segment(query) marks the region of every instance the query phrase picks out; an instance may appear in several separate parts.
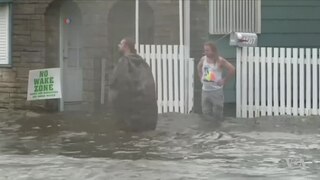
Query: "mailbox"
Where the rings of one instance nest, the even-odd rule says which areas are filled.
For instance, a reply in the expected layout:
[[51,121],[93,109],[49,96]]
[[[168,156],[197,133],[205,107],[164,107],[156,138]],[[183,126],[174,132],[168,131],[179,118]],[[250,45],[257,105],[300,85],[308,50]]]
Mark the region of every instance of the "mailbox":
[[258,39],[257,34],[253,33],[248,33],[236,32],[232,32],[230,36],[230,46],[248,47],[253,47],[257,46]]

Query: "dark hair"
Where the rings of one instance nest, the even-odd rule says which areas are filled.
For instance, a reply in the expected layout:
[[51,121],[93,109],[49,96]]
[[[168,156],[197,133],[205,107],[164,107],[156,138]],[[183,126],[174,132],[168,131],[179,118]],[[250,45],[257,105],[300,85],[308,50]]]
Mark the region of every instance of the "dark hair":
[[217,46],[212,42],[211,41],[205,42],[204,45],[205,46],[211,47],[209,48],[213,51],[214,55],[214,58],[217,60],[219,60],[219,55]]
[[136,54],[137,52],[137,50],[135,48],[135,41],[131,38],[126,37],[128,38],[124,38],[125,44],[129,49],[131,53],[132,53]]

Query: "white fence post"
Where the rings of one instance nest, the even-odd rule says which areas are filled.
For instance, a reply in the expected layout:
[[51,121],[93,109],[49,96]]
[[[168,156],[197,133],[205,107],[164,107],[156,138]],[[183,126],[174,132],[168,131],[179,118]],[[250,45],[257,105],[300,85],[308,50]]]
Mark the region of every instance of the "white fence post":
[[241,111],[242,107],[242,100],[241,96],[242,94],[241,89],[242,91],[241,84],[241,73],[242,67],[241,69],[242,59],[242,49],[238,47],[236,49],[236,69],[237,67],[236,74],[236,116],[238,117],[242,117]]
[[254,63],[255,61],[255,75],[254,73],[255,81],[255,115],[254,113],[255,117],[261,116],[260,115],[260,83],[260,50],[257,46],[255,49]]
[[278,84],[279,74],[278,70],[279,62],[279,50],[278,48],[274,48],[273,55],[273,64],[274,62],[273,71],[273,111],[275,116],[279,115],[279,98],[278,100],[279,92],[279,88]]
[[291,83],[291,75],[292,77],[291,71],[291,67],[292,63],[291,58],[291,50],[292,49],[288,48],[285,50],[287,51],[286,54],[286,70],[287,74],[286,79],[287,85],[286,83],[286,88],[287,94],[286,92],[287,97],[286,95],[287,100],[286,109],[287,109],[286,113],[289,115],[291,115],[292,104],[291,101],[292,100],[291,95],[292,90]]
[[261,48],[261,116],[265,116],[266,114],[266,50],[265,48]]
[[158,113],[163,113],[163,106],[162,89],[162,83],[163,79],[162,72],[162,66],[161,55],[162,51],[161,50],[161,46],[159,45],[157,45],[157,50],[156,54],[157,62],[157,78],[158,82],[157,83],[158,87],[157,85],[158,95]]
[[247,64],[248,58],[247,54],[248,52],[248,48],[246,47],[245,46],[242,50],[242,81],[241,86],[242,84],[242,91],[241,89],[242,95],[242,117],[245,118],[247,117],[247,110],[248,104],[247,93],[248,95],[247,88]]
[[285,82],[285,48],[280,48],[280,61],[279,59],[280,63],[280,113],[281,115],[285,115],[286,110],[285,107],[285,86],[286,88],[285,84],[286,80]]
[[[299,78],[300,76],[299,83],[299,102],[300,100],[299,107],[299,113],[300,115],[304,115],[305,114],[304,109],[305,111],[305,105],[304,107],[305,101],[305,96],[304,98],[305,88],[305,71],[304,73],[305,64],[304,49],[300,48],[299,51],[299,69]],[[307,73],[309,73],[308,71]]]
[[272,57],[272,48],[267,48],[267,115],[270,116],[272,115],[272,88],[272,74],[273,76],[272,69],[273,60]]
[[180,112],[185,113],[185,104],[184,99],[185,101],[184,90],[184,86],[185,88],[184,82],[185,84],[184,79],[185,81],[184,74],[185,76],[184,70],[185,66],[184,62],[185,64],[184,57],[184,50],[183,45],[180,45],[179,52],[179,63],[180,77],[179,82],[180,80]]
[[317,69],[318,63],[318,49],[312,49],[312,62],[313,68],[312,72],[313,76],[312,77],[313,81],[312,86],[313,84],[313,92],[312,109],[312,113],[313,115],[317,115],[318,113],[318,104],[317,106],[318,102],[318,91],[319,91],[318,87],[318,83],[320,78],[318,80],[318,67]]
[[295,48],[293,50],[292,65],[293,63],[293,74],[292,72],[293,80],[292,84],[293,86],[293,90],[292,88],[293,94],[293,107],[292,112],[294,116],[298,115],[298,84],[298,54],[298,50],[299,49]]
[[308,47],[308,49],[306,49],[306,89],[305,96],[306,94],[305,100],[306,98],[305,114],[307,115],[311,115],[311,63],[310,65],[311,61],[311,51]]
[[253,48],[251,47],[249,48],[248,65],[249,69],[248,74],[249,72],[248,77],[249,75],[248,79],[249,79],[248,86],[249,90],[248,88],[248,104],[249,118],[252,118],[253,116],[254,109],[253,104],[253,77],[254,79],[253,74]]

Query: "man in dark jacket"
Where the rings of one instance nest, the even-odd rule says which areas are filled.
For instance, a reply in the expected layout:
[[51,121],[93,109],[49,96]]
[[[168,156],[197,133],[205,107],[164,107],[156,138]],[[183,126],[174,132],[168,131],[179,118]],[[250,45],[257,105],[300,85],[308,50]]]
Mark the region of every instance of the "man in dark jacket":
[[155,84],[152,73],[149,66],[136,52],[134,45],[134,41],[128,38],[124,38],[119,45],[119,49],[123,56],[119,60],[113,72],[110,87],[110,98],[113,108],[115,117],[121,129],[129,131],[141,131],[154,130],[156,127],[158,114],[157,111],[157,101],[156,97]]

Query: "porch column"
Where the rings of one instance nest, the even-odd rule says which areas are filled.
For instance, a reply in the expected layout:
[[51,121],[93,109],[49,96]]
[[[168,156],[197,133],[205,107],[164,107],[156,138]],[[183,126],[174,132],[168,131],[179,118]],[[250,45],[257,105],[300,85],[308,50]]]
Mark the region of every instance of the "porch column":
[[139,0],[135,0],[136,4],[135,2],[135,41],[137,48],[136,46],[137,51],[139,47]]

